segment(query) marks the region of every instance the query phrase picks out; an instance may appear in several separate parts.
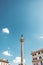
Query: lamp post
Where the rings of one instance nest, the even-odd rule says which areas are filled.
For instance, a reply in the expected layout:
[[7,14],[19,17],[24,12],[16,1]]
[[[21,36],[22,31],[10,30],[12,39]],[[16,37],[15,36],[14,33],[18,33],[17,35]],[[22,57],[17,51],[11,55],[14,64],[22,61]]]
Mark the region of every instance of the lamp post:
[[24,65],[24,38],[22,34],[21,36],[21,40],[20,38],[21,44],[21,65]]

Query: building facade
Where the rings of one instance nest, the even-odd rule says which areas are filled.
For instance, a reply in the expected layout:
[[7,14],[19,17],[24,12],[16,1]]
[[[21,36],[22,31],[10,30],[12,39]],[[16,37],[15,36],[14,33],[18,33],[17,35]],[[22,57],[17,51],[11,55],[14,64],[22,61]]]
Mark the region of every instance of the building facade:
[[8,61],[9,60],[1,59],[0,60],[0,65],[10,65]]
[[31,53],[32,57],[32,61],[33,65],[43,65],[43,49],[42,49],[35,51]]

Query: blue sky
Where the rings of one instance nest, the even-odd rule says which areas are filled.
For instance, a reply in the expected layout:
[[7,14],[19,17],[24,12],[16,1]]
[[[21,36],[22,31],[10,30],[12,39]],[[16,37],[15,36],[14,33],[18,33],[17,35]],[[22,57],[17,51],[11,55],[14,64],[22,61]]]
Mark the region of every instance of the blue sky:
[[20,60],[20,52],[21,48],[20,45],[21,43],[20,42],[21,34],[25,35],[24,36],[25,41],[24,42],[24,56],[26,63],[26,65],[30,65],[28,64],[32,65],[32,61],[31,52],[32,51],[43,48],[43,0],[0,0],[0,58],[4,59],[2,58],[8,59],[11,64],[13,65],[15,65],[13,64],[18,65],[16,64],[12,61],[17,59],[18,56]]

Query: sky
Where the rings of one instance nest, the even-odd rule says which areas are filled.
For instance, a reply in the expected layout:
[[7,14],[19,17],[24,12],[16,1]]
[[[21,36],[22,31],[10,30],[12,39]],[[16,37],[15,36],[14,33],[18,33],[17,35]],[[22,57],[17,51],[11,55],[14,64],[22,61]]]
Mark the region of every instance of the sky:
[[8,59],[9,63],[12,65],[18,65],[19,62],[20,64],[21,54],[21,41],[20,43],[21,34],[23,34],[24,38],[24,63],[27,65],[32,65],[32,59],[31,52],[34,51],[38,50],[42,48],[43,48],[43,0],[0,0],[0,59]]

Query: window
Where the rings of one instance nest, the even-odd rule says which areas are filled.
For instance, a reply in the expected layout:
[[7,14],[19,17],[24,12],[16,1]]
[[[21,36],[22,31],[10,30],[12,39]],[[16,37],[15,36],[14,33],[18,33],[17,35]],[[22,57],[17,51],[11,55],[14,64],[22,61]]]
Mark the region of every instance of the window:
[[37,53],[40,54],[40,52]]
[[33,59],[34,61],[34,58]]
[[36,54],[35,53],[35,55],[36,55]]
[[33,60],[37,60],[37,58],[33,58]]
[[41,59],[41,56],[38,58]]
[[37,55],[35,54],[31,55],[33,56]]
[[34,56],[34,55],[35,54],[31,55]]
[[34,59],[37,60],[37,58]]
[[34,61],[34,58],[33,59]]

